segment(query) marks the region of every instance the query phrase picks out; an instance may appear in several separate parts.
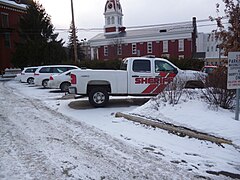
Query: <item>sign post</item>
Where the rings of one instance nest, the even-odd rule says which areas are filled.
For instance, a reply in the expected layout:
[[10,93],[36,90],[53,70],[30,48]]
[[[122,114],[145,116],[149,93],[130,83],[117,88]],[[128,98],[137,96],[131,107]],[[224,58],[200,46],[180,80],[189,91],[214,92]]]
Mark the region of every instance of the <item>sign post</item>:
[[228,57],[228,70],[227,87],[229,89],[236,89],[236,105],[235,116],[235,120],[239,120],[239,104],[240,86],[240,52],[229,52]]

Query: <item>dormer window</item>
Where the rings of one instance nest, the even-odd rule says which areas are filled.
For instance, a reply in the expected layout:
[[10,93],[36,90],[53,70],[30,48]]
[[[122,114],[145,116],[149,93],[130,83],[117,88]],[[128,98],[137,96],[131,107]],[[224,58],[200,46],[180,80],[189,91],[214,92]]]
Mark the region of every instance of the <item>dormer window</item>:
[[109,9],[112,9],[113,6],[112,3],[109,3],[108,6]]
[[118,2],[117,4],[117,8],[120,10],[121,10],[121,6]]

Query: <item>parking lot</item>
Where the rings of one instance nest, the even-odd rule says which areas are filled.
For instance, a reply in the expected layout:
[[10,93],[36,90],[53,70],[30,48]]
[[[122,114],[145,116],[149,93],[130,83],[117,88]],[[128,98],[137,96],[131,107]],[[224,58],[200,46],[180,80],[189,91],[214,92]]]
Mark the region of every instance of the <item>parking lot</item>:
[[[92,108],[88,103],[86,98],[75,99],[57,90],[45,89],[13,81],[1,82],[0,88],[1,94],[0,99],[2,103],[0,116],[1,122],[1,148],[0,175],[1,179],[25,179],[29,176],[32,178],[40,177],[40,179],[144,179],[205,179],[209,177],[213,179],[230,179],[233,174],[236,178],[239,171],[238,161],[239,153],[234,147],[227,145],[220,146],[209,142],[174,135],[162,130],[129,121],[123,118],[115,118],[115,113],[120,112],[127,113],[135,109],[148,100],[147,98],[125,97],[113,97],[108,107],[102,108]],[[221,174],[215,175],[220,171],[230,172],[230,176],[226,176]],[[220,158],[219,155],[226,158]]]

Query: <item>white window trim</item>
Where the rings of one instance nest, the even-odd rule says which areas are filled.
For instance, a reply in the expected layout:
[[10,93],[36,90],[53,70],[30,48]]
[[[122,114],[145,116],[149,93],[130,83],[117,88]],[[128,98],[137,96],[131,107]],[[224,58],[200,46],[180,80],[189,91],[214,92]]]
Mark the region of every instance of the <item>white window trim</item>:
[[104,56],[108,56],[108,46],[104,46]]
[[148,42],[147,45],[147,53],[152,53],[153,51],[153,49],[152,42]]
[[122,55],[122,44],[119,44],[118,47],[118,55]]
[[180,39],[179,41],[178,39],[178,44],[179,52],[183,52],[184,50],[184,39]]
[[185,58],[184,55],[179,55],[178,58],[180,60]]
[[[4,12],[1,12],[0,16],[1,15],[1,17],[0,17],[2,22],[1,26],[5,28],[8,28],[9,26],[9,14]],[[7,19],[6,18],[7,21],[5,25],[4,23],[3,17],[4,17],[5,15]]]
[[166,52],[168,52],[168,41],[163,41],[163,47],[162,51],[165,53]]
[[134,43],[132,45],[132,54],[137,54],[137,45],[138,44]]

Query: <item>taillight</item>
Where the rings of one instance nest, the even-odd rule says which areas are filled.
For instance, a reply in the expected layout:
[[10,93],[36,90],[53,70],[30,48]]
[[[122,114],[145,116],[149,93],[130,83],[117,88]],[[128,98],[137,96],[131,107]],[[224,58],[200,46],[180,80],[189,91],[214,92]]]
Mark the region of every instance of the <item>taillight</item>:
[[39,76],[39,74],[35,73],[34,72],[34,76]]
[[75,74],[71,74],[71,84],[76,84],[76,75]]
[[49,79],[50,80],[54,80],[54,79],[51,75]]

